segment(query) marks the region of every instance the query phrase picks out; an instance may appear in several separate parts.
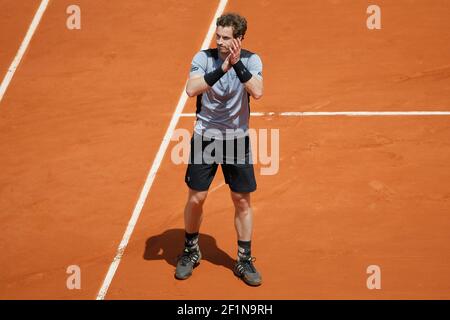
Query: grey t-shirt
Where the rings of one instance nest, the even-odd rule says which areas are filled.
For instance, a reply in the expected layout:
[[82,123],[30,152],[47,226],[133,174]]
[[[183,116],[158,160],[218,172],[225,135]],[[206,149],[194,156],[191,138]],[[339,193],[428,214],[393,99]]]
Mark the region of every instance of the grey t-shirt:
[[[197,118],[194,131],[198,134],[219,139],[222,137],[228,139],[232,138],[237,135],[230,135],[231,132],[247,132],[250,113],[249,101],[250,97],[245,88],[237,76],[235,71],[232,67],[225,75],[210,88],[202,94],[197,96],[197,108],[196,112]],[[190,76],[199,74],[203,75],[221,67],[223,61],[218,55],[217,49],[209,49],[198,52],[194,57],[191,65]],[[258,54],[242,49],[240,56],[242,62],[253,75],[262,78],[262,62]],[[218,136],[213,132],[219,132]]]

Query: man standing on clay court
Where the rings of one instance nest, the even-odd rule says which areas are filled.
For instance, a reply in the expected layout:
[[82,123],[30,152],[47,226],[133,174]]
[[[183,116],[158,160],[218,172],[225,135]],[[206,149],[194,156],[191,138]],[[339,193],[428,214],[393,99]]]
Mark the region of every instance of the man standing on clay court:
[[[255,99],[261,98],[263,90],[262,69],[262,61],[258,55],[240,48],[247,29],[247,20],[238,14],[228,13],[218,18],[216,22],[216,38],[217,48],[200,51],[194,56],[186,89],[187,94],[191,97],[197,96],[196,122],[191,142],[191,152],[185,178],[189,191],[184,213],[185,229],[185,248],[178,260],[175,275],[176,279],[187,279],[201,260],[200,242],[198,236],[203,214],[203,205],[220,162],[226,183],[229,185],[232,200],[235,208],[235,227],[238,241],[237,259],[234,269],[235,275],[243,279],[248,285],[257,286],[263,282],[253,263],[255,259],[251,254],[251,241],[253,225],[253,217],[250,200],[251,192],[256,191],[256,183],[251,156],[250,140],[248,134],[250,110],[250,95]],[[214,160],[206,159],[207,150],[215,150],[210,154]]]

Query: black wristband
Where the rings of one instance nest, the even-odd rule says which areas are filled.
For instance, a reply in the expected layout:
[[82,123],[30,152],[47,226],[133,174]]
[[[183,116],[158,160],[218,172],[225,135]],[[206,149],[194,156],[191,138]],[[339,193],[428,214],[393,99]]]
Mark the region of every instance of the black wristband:
[[242,83],[244,83],[248,81],[252,78],[252,74],[250,72],[244,65],[240,59],[236,64],[233,65],[233,69],[234,69],[239,79]]
[[204,79],[207,84],[211,87],[226,73],[222,70],[222,67],[220,67],[215,70],[204,75]]

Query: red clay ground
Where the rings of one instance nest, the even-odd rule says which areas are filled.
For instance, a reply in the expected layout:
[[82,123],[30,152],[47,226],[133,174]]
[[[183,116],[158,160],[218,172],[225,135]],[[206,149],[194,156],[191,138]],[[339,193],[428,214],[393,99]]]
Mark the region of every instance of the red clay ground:
[[[251,127],[280,129],[280,170],[276,176],[260,175],[261,164],[256,165],[258,190],[253,197],[255,224],[253,251],[265,282],[260,288],[251,288],[238,281],[230,270],[236,251],[232,203],[219,171],[205,206],[205,217],[200,242],[206,258],[187,282],[173,279],[174,262],[183,242],[183,209],[186,193],[183,181],[185,166],[171,163],[169,147],[106,299],[330,299],[335,298],[450,299],[450,233],[450,117],[252,117]],[[95,299],[119,243],[182,90],[192,56],[199,48],[218,4],[210,1],[192,1],[181,6],[175,1],[163,3],[134,0],[126,7],[115,1],[78,1],[82,11],[82,31],[69,31],[65,27],[67,1],[52,1],[0,106],[0,221],[2,228],[0,235],[0,297],[4,299]],[[251,1],[230,1],[226,11],[237,11],[248,17],[249,27],[244,47],[259,53],[264,61],[265,97],[252,103],[252,111],[367,111],[450,110],[450,9],[444,1],[378,1],[382,11],[382,30],[372,32],[365,27],[367,1]],[[0,19],[0,31],[6,24],[15,36],[0,34],[9,51],[1,52],[0,67],[6,70],[39,3],[23,8],[13,6],[11,1],[1,1],[0,6],[15,9],[10,19]],[[66,267],[75,263],[82,269],[82,290],[66,289]],[[366,268],[375,264],[382,268],[382,290],[368,290]],[[193,118],[181,118],[178,128],[192,129]],[[194,99],[190,99],[184,111],[194,111]]]
[[11,63],[34,16],[36,10],[39,4],[37,0],[31,1],[22,1],[20,2],[12,0],[1,0],[0,3],[1,8],[0,13],[0,24],[1,28],[0,33],[0,42],[1,46],[0,55],[0,66],[1,78],[2,80]]

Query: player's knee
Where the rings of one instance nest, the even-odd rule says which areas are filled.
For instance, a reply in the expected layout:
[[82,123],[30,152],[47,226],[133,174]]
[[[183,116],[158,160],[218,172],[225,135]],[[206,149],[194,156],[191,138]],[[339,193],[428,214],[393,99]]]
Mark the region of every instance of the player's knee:
[[235,207],[239,212],[248,212],[248,210],[250,207],[250,202],[249,195],[245,194],[235,193],[233,191],[232,195],[232,199]]
[[207,191],[203,191],[201,192],[197,191],[193,191],[191,190],[189,197],[189,203],[194,206],[203,206],[207,196]]
[[244,200],[239,200],[241,201],[234,202],[235,208],[238,212],[244,214],[248,214],[249,212],[250,206],[248,202]]

